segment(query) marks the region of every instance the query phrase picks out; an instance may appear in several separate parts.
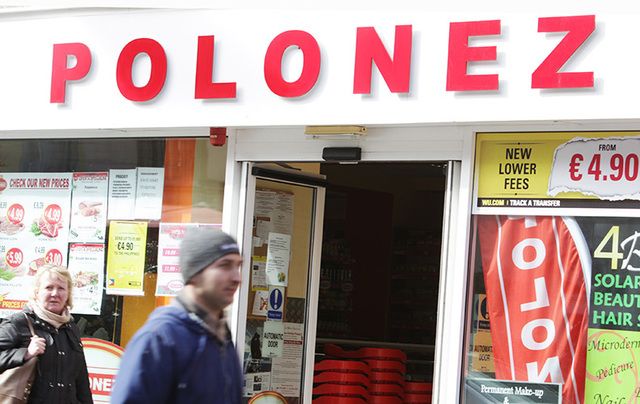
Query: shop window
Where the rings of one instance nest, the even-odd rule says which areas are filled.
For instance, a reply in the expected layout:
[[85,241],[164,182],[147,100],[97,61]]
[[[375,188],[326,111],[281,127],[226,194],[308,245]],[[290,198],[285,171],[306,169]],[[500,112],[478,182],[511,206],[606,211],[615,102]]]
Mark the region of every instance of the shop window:
[[[177,251],[176,239],[187,226],[200,225],[221,226],[226,154],[226,148],[212,146],[207,139],[182,138],[176,139],[115,139],[5,140],[0,142],[0,272],[0,316],[5,316],[18,309],[25,303],[32,276],[45,261],[68,265],[75,277],[74,306],[72,313],[84,336],[101,339],[124,346],[154,308],[167,303],[181,287],[179,272],[175,273],[176,257],[164,256],[162,251]],[[117,258],[117,250],[126,253],[117,266],[108,264]]]
[[630,403],[638,400],[638,359],[640,352],[640,242],[639,196],[637,187],[639,140],[638,133],[575,133],[478,134],[476,199],[472,219],[470,259],[470,289],[462,397],[464,403],[514,402],[575,403]]

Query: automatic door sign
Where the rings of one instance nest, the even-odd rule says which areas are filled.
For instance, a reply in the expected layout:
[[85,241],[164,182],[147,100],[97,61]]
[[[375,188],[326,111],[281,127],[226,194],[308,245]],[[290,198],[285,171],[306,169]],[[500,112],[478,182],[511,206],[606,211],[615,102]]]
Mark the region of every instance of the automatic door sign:
[[284,288],[280,287],[270,286],[268,304],[268,310],[267,315],[268,319],[281,321],[283,317],[284,295]]

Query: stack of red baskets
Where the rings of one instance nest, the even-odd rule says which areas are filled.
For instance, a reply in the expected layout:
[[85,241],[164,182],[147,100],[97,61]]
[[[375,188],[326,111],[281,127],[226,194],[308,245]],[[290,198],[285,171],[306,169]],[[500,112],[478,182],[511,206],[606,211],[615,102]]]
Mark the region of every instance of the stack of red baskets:
[[313,404],[364,404],[369,402],[369,388],[370,384],[369,377],[370,373],[369,366],[365,363],[359,361],[345,360],[323,360],[315,364],[314,375]]
[[354,351],[346,351],[337,345],[327,344],[324,351],[328,358],[315,364],[314,389],[314,404],[358,404],[362,403],[379,404],[401,404],[405,403],[422,404],[427,404],[431,402],[430,389],[427,395],[428,383],[405,382],[406,363],[406,354],[400,350],[395,349],[373,348],[364,347]]

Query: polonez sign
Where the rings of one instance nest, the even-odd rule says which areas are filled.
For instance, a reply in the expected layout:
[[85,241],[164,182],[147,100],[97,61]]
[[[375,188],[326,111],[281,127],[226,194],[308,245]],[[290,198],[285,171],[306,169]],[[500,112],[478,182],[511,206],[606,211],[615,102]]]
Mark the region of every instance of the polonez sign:
[[302,125],[358,123],[367,124],[395,124],[580,119],[637,119],[634,103],[619,103],[635,93],[637,57],[628,48],[631,38],[640,37],[640,28],[633,13],[590,12],[570,14],[540,11],[540,15],[504,12],[440,12],[411,11],[339,13],[326,11],[229,10],[165,10],[109,11],[70,16],[44,15],[8,18],[0,15],[0,36],[13,40],[0,42],[0,53],[7,62],[0,65],[0,108],[3,112],[0,129],[40,129]]
[[[302,97],[314,88],[319,81],[321,62],[321,49],[316,39],[311,33],[301,30],[288,30],[277,35],[270,43],[266,51],[263,64],[265,82],[272,93],[285,98]],[[355,44],[353,94],[370,94],[373,66],[377,67],[391,93],[410,93],[413,25],[400,25],[395,27],[395,39],[391,53],[386,47],[374,27],[358,27],[355,36]],[[584,42],[595,29],[595,15],[542,18],[538,19],[538,32],[567,32],[559,44],[532,73],[531,88],[549,89],[594,87],[593,72],[558,72],[561,68]],[[450,23],[446,91],[499,90],[499,74],[480,75],[467,73],[468,64],[473,62],[497,61],[497,46],[468,46],[471,37],[501,35],[501,20],[468,22],[454,22]],[[151,38],[136,38],[125,45],[117,58],[115,77],[118,88],[123,97],[131,101],[144,102],[152,100],[162,91],[167,75],[168,57],[161,43]],[[86,43],[76,43],[54,44],[50,103],[64,103],[67,83],[83,79],[90,73],[92,62],[91,50]],[[198,36],[194,80],[194,99],[233,99],[237,97],[237,82],[212,82],[215,63],[214,54],[215,35]],[[298,78],[288,82],[283,76],[282,65],[285,52],[292,47],[299,49],[303,56],[302,68]],[[133,78],[133,64],[139,55],[147,55],[151,63],[149,78],[145,84],[135,85]],[[70,67],[68,61],[71,57],[76,60],[75,66]]]

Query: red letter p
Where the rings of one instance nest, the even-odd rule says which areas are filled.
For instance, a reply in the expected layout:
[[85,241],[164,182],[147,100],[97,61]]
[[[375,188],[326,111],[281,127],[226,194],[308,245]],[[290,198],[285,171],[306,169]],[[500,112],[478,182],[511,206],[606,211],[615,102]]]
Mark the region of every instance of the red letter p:
[[[88,47],[82,43],[67,43],[65,44],[54,44],[53,51],[53,57],[51,81],[50,103],[64,103],[66,94],[66,85],[67,81],[75,81],[84,78],[89,72],[91,65],[91,53]],[[74,56],[76,60],[76,64],[72,67],[68,67],[68,59],[69,55]]]

